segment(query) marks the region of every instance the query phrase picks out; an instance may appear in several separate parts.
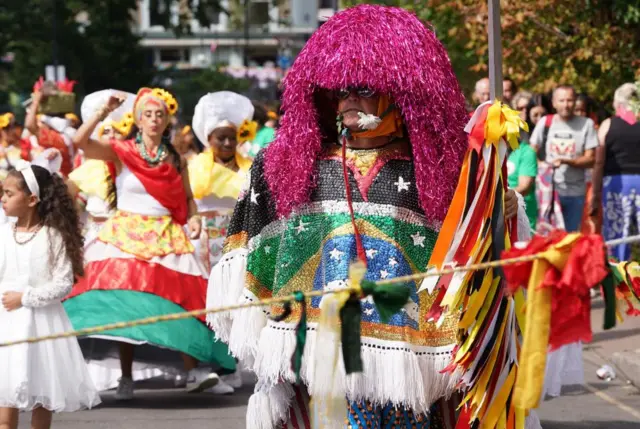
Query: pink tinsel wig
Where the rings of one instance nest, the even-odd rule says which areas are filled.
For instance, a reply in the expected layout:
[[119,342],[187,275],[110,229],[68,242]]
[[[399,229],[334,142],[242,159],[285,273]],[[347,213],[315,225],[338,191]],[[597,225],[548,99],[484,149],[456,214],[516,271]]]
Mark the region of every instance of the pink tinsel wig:
[[411,142],[415,166],[415,173],[421,205],[429,221],[436,223],[443,221],[454,193],[467,141],[463,128],[468,119],[463,96],[446,52],[434,33],[423,25],[415,15],[403,9],[370,5],[361,5],[336,14],[315,32],[300,53],[286,77],[282,106],[284,113],[275,141],[266,149],[265,170],[266,178],[275,200],[278,214],[285,217],[299,205],[308,201],[315,182],[315,163],[325,141],[336,141],[335,120],[336,112],[317,96],[324,91],[357,86],[365,86],[391,96],[400,110]]

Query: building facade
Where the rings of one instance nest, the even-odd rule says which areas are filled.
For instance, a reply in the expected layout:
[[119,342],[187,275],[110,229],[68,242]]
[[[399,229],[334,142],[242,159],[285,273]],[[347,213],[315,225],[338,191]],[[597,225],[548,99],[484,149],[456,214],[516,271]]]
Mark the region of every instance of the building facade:
[[[248,66],[260,66],[271,63],[282,68],[287,68],[292,59],[315,29],[337,10],[337,0],[220,0],[221,9],[210,7],[205,12],[209,26],[203,27],[196,18],[189,20],[190,32],[177,37],[170,29],[164,27],[157,17],[164,11],[152,10],[163,2],[149,0],[139,0],[138,6],[137,32],[141,37],[141,45],[151,50],[154,64],[158,69],[173,67],[181,69],[210,67],[215,65],[233,68],[240,68]],[[173,1],[170,6],[170,18],[173,25],[177,25],[179,13],[179,1]]]

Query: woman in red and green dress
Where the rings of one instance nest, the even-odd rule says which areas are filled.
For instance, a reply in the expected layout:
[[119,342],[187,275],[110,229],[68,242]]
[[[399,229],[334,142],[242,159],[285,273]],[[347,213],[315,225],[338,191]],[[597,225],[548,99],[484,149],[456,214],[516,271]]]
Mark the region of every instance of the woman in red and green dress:
[[[201,223],[191,192],[186,164],[168,141],[167,128],[170,118],[177,111],[177,103],[171,94],[161,89],[142,88],[137,94],[133,108],[134,120],[138,131],[134,138],[116,143],[90,140],[90,136],[97,125],[122,103],[122,97],[114,96],[88,121],[78,131],[73,141],[86,157],[115,163],[116,170],[117,211],[105,224],[95,241],[85,249],[85,277],[77,284],[65,303],[65,308],[76,329],[205,307],[206,273],[196,256],[187,233],[192,237],[200,235]],[[184,368],[187,372],[187,390],[195,393],[217,385],[219,378],[210,368],[219,373],[232,373],[235,369],[235,362],[229,355],[225,345],[215,341],[215,334],[204,324],[204,319],[189,318],[181,320],[109,331],[93,338],[86,357],[90,360],[108,362],[119,357],[122,374],[116,393],[116,399],[127,400],[133,397],[132,367],[135,360],[138,370],[142,365],[167,370],[175,368],[177,352],[181,354]]]

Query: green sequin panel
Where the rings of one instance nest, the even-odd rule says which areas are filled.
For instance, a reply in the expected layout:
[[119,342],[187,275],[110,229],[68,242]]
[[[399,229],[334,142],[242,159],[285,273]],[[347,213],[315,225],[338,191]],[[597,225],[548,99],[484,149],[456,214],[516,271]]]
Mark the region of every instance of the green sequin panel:
[[[258,247],[252,251],[249,255],[247,263],[247,270],[257,279],[260,284],[269,289],[274,282],[275,269],[280,245],[280,236],[276,236],[268,239],[263,239]],[[259,291],[252,290],[257,296]]]

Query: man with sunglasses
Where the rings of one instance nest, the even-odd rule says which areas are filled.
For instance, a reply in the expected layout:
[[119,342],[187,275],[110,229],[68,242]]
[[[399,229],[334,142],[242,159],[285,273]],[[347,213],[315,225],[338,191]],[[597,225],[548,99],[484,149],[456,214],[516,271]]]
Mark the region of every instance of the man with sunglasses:
[[[347,286],[353,260],[366,264],[366,280],[377,281],[425,271],[457,184],[468,139],[463,129],[468,119],[464,99],[442,44],[414,15],[402,9],[363,5],[337,13],[316,31],[297,58],[284,83],[283,116],[275,141],[256,156],[245,191],[240,197],[230,224],[222,260],[213,268],[209,282],[208,305],[247,303],[304,292],[341,289]],[[281,305],[247,308],[237,312],[211,315],[208,320],[233,353],[244,361],[251,361],[259,380],[248,406],[247,428],[309,428],[315,419],[317,427],[452,428],[456,403],[441,400],[455,392],[459,376],[445,372],[456,347],[458,314],[446,315],[438,325],[428,321],[427,314],[436,297],[418,290],[419,284],[411,282],[397,286],[409,288],[409,302],[397,313],[386,319],[370,298],[361,300],[361,343],[358,350],[364,370],[347,374],[341,363],[336,367],[338,343],[324,339],[319,322],[321,302],[330,306],[327,296],[304,300],[285,311]],[[328,423],[320,408],[309,409],[310,394],[318,405],[326,399],[327,389],[346,401],[332,409],[339,420]],[[307,325],[307,341],[300,368],[292,363],[297,331]],[[508,192],[508,217],[518,209],[514,194]],[[304,313],[306,325],[297,325]]]

